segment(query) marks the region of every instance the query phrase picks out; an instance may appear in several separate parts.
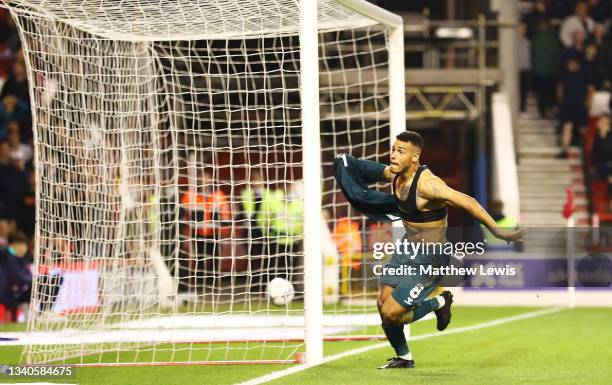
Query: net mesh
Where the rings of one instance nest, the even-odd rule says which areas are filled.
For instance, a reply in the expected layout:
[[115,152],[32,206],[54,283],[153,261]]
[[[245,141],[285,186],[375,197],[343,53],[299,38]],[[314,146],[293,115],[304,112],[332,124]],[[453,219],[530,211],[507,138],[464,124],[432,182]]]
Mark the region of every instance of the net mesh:
[[[299,27],[299,0],[217,0],[213,1],[185,0],[180,2],[180,6],[173,0],[141,0],[118,3],[112,0],[51,1],[47,0],[12,0],[9,5],[25,14],[58,20],[97,36],[118,40],[137,41],[219,39],[275,37],[285,35],[297,35]],[[318,23],[320,31],[347,29],[375,24],[371,19],[348,9],[331,0],[319,0],[318,15]]]
[[[302,239],[303,197],[309,189],[302,184],[300,72],[297,6],[293,1],[243,2],[216,1],[222,20],[213,22],[216,13],[199,2],[183,2],[176,10],[163,1],[154,10],[146,0],[125,5],[94,1],[53,3],[17,1],[10,8],[20,28],[30,79],[35,127],[37,198],[37,243],[29,341],[24,353],[26,362],[85,362],[220,361],[289,359],[303,347],[304,325],[302,304],[304,285]],[[388,30],[331,2],[323,2],[319,12],[323,15],[319,44],[323,206],[322,220],[325,317],[323,321],[325,335],[378,332],[374,303],[376,288],[369,245],[390,228],[371,224],[349,207],[333,179],[332,161],[340,151],[382,162],[389,156],[388,89]],[[292,303],[282,306],[273,305],[265,290],[269,280],[278,276],[292,282],[295,292]]]

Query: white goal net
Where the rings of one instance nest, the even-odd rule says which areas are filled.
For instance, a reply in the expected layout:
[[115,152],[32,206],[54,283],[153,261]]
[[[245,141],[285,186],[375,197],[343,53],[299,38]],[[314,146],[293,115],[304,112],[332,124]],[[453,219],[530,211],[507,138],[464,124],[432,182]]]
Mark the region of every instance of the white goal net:
[[[296,0],[135,1],[129,2],[13,0],[5,2],[20,29],[29,75],[35,134],[37,200],[36,267],[25,361],[30,362],[122,363],[262,361],[291,363],[304,346],[304,269],[303,236],[304,196],[310,189],[302,183],[303,162],[322,162],[322,212],[321,217],[324,315],[322,321],[325,337],[379,333],[375,304],[376,283],[367,246],[389,228],[371,224],[348,206],[333,179],[332,161],[340,151],[382,162],[389,156],[390,119],[389,96],[389,27],[331,0],[319,0],[319,86],[321,159],[303,159],[301,110],[299,4]],[[295,291],[292,303],[274,306],[266,292],[267,282],[278,277],[291,281]]]

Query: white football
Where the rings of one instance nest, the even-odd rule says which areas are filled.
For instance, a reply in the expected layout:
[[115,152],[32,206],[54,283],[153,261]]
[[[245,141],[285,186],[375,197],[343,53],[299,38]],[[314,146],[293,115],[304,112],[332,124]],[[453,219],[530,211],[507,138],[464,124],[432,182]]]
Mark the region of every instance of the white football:
[[275,278],[268,283],[267,292],[269,297],[273,304],[280,306],[289,304],[292,300],[294,296],[294,288],[292,284],[288,280],[281,278]]

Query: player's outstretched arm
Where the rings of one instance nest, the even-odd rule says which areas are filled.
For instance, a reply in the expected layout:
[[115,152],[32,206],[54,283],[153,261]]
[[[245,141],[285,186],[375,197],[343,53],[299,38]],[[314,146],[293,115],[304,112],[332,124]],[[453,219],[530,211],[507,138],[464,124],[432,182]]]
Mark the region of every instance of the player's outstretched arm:
[[526,233],[524,229],[519,228],[515,230],[505,229],[498,228],[497,223],[480,204],[476,199],[468,195],[455,190],[446,185],[444,181],[430,172],[423,173],[423,178],[419,181],[418,190],[421,196],[426,199],[433,200],[443,200],[448,204],[462,208],[486,226],[493,235],[508,242],[523,242],[523,238]]
[[382,174],[382,179],[387,181],[391,183],[396,175],[391,170],[390,166],[386,166]]

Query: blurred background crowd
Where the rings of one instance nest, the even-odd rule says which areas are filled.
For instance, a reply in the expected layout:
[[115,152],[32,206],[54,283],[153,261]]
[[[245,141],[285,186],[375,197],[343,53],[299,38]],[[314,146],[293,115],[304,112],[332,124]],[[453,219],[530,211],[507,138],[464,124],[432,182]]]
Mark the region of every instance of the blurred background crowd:
[[0,319],[18,320],[17,311],[29,298],[31,279],[30,265],[32,261],[31,252],[34,232],[35,214],[35,186],[34,181],[32,127],[28,83],[24,58],[17,29],[12,19],[6,10],[0,10],[0,305],[4,305],[0,315]]
[[[604,0],[564,1],[539,0],[531,4],[522,15],[519,31],[520,109],[524,117],[527,107],[527,101],[530,95],[536,96],[539,117],[557,120],[559,148],[558,158],[569,158],[572,145],[584,149],[584,176],[589,185],[592,209],[599,218],[609,221],[612,208],[612,136],[610,130],[610,112],[612,101],[609,96],[612,89],[612,37],[611,18],[612,2]],[[607,109],[596,106],[595,95],[607,95]]]
[[[588,123],[589,111],[594,93],[598,91],[609,91],[612,84],[612,32],[609,27],[610,13],[610,3],[606,1],[591,0],[575,2],[573,11],[565,16],[555,1],[537,1],[532,11],[524,15],[520,28],[519,53],[520,67],[521,112],[526,112],[526,103],[529,92],[536,94],[539,115],[544,118],[557,117],[559,121],[559,127],[561,150],[558,156],[567,159],[569,146],[581,144]],[[609,128],[608,118],[604,116],[597,137],[597,150],[593,157],[598,166],[598,178],[606,179],[609,172],[601,166],[604,156],[600,143],[600,139],[609,147]]]

